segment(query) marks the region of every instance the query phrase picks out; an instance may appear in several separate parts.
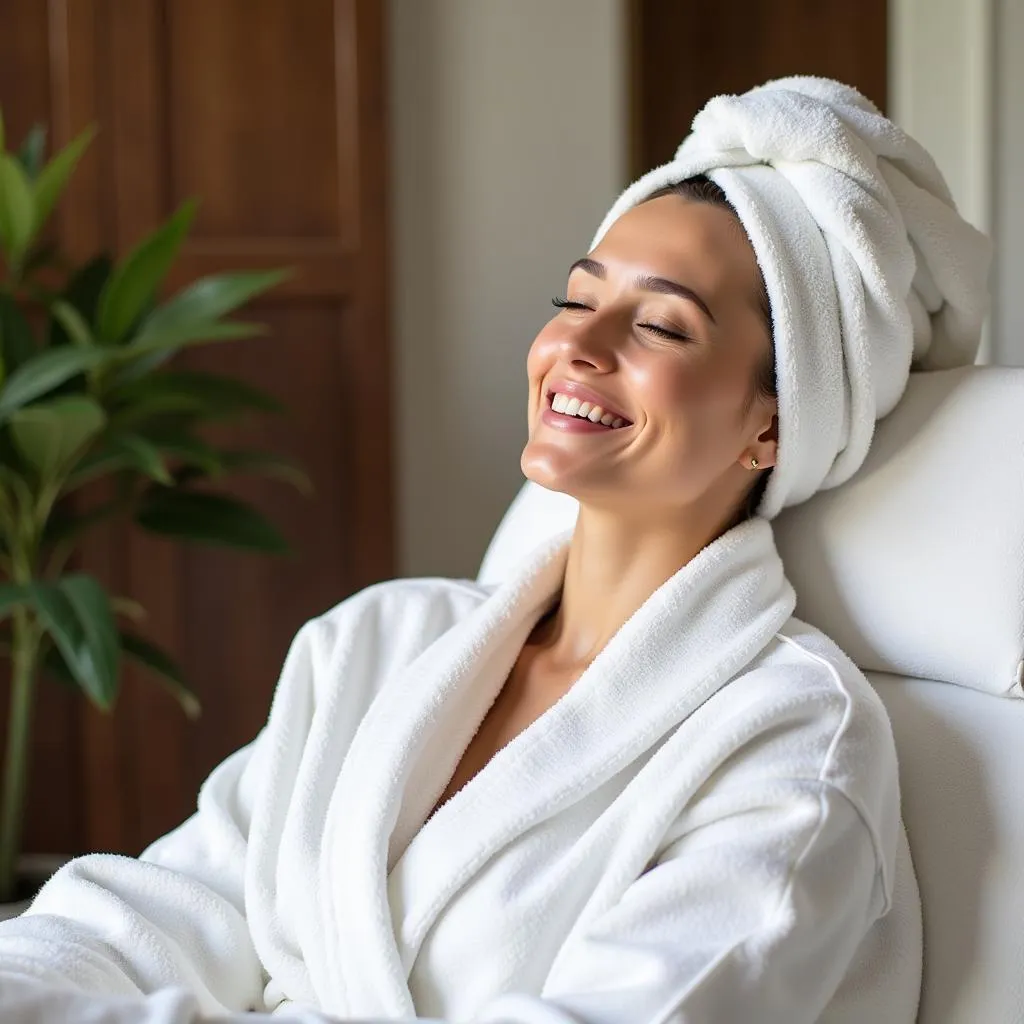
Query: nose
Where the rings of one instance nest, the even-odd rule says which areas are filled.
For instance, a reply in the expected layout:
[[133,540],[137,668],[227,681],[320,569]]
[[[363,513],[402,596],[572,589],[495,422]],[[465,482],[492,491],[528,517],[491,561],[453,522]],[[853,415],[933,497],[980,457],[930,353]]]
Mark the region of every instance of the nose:
[[577,323],[563,335],[561,346],[563,358],[569,363],[577,367],[585,367],[597,372],[606,373],[614,370],[618,357],[614,326],[607,318],[601,317],[599,313],[592,313],[583,321]]

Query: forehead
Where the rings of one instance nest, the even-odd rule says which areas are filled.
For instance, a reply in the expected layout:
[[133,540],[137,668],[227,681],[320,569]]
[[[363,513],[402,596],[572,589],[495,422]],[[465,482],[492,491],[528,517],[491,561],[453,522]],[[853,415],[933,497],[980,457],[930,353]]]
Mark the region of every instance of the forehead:
[[621,264],[689,284],[697,283],[718,293],[742,292],[748,294],[757,286],[759,272],[755,255],[741,223],[731,211],[716,205],[669,195],[650,200],[630,209],[614,222],[592,254],[595,259],[613,264]]

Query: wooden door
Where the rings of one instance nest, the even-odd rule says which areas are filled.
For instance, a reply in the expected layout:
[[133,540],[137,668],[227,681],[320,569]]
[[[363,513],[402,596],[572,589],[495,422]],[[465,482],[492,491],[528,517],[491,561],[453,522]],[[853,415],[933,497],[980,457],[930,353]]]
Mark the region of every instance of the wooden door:
[[116,713],[107,718],[45,681],[39,692],[25,849],[73,853],[96,849],[134,853],[192,812],[199,783],[226,754],[252,739],[263,723],[287,645],[302,622],[393,570],[388,333],[386,309],[386,126],[383,3],[365,0],[0,0],[0,97],[11,138],[19,138],[34,121],[46,121],[58,146],[92,122],[101,130],[59,213],[56,233],[78,260],[106,247],[123,253],[189,196],[201,199],[200,212],[173,278],[173,286],[217,270],[290,266],[296,276],[246,312],[272,328],[268,337],[190,352],[183,366],[234,374],[279,396],[290,412],[233,429],[226,441],[276,450],[303,462],[316,487],[312,500],[274,482],[245,481],[231,489],[257,505],[282,527],[295,552],[284,560],[173,545],[136,532],[105,531],[90,542],[82,566],[149,609],[148,634],[178,656],[204,707],[202,719],[190,724],[161,689],[127,671]]
[[630,58],[630,163],[635,176],[670,159],[700,108],[714,95],[743,92],[768,80],[795,74],[810,74],[836,78],[856,87],[884,111],[887,97],[887,0],[629,0]]

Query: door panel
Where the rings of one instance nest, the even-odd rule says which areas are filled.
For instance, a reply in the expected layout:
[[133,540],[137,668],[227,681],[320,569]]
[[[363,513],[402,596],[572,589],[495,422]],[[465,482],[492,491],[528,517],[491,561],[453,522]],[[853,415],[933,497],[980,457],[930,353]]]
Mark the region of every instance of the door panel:
[[810,74],[836,78],[856,87],[884,111],[887,91],[887,0],[736,0],[724,3],[719,0],[630,0],[632,105],[631,128],[631,161],[635,175],[670,159],[699,110],[710,97],[724,93],[741,93],[770,79],[797,74]]
[[149,609],[145,632],[179,658],[204,707],[202,719],[190,724],[160,686],[127,670],[116,712],[105,717],[45,681],[39,692],[26,849],[76,853],[95,848],[134,853],[191,813],[199,783],[222,757],[253,738],[265,719],[281,663],[298,626],[357,589],[393,573],[388,327],[383,3],[366,0],[79,0],[0,0],[0,100],[13,138],[43,119],[60,145],[91,122],[101,129],[58,215],[56,231],[78,260],[106,246],[123,254],[189,196],[201,200],[196,222],[169,283],[176,289],[197,276],[227,269],[292,267],[293,277],[244,313],[270,326],[269,336],[191,351],[179,365],[236,375],[277,395],[290,411],[226,428],[216,439],[231,446],[268,448],[299,460],[312,479],[316,494],[307,499],[278,481],[232,480],[229,491],[250,500],[279,524],[295,552],[279,559],[172,544],[129,528],[104,527],[88,542],[79,565]]

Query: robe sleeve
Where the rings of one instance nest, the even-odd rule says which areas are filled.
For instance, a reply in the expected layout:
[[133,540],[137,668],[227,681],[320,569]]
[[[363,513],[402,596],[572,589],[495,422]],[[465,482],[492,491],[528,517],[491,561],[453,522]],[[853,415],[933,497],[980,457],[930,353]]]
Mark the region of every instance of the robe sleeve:
[[0,975],[0,1003],[4,1024],[147,1024],[339,1024],[333,1019],[307,1008],[291,1008],[287,1016],[267,1013],[251,1013],[208,1016],[200,1012],[195,995],[181,988],[170,987],[159,990],[145,998],[89,993],[65,987],[55,988],[37,980],[25,977]]
[[569,937],[540,996],[504,993],[484,1006],[473,1024],[719,1024],[726,1021],[756,1021],[760,1024],[809,1024],[817,1020],[838,988],[869,928],[891,903],[874,833],[844,793],[819,780],[773,780],[754,786],[717,788],[688,811],[653,864],[628,887],[618,902],[594,918],[575,939]]
[[[3,1019],[31,1024],[70,1019],[115,1024],[183,1024],[237,1014],[248,1023],[257,1019],[242,1012],[263,1010],[264,972],[252,942],[245,911],[245,871],[249,830],[267,759],[270,731],[265,727],[253,742],[228,756],[208,777],[200,790],[196,812],[178,827],[152,844],[138,858],[109,854],[84,855],[66,864],[43,886],[26,914],[0,924],[0,1001]],[[309,630],[301,630],[292,645],[281,678],[308,670]],[[19,1016],[14,1016],[14,999],[20,1002]]]
[[[168,986],[181,986],[198,995],[200,1006],[209,1013],[259,1008],[262,1002],[261,966],[251,943],[244,910],[244,861],[254,778],[259,765],[260,739],[229,756],[204,783],[194,815],[148,848],[139,859],[110,854],[92,854],[70,861],[47,882],[25,914],[0,925],[0,982],[11,987],[17,978],[38,980],[51,989],[119,997],[138,997]],[[189,1020],[170,1016],[167,1000],[154,1007],[154,1021]],[[23,989],[29,1002],[33,989]]]

